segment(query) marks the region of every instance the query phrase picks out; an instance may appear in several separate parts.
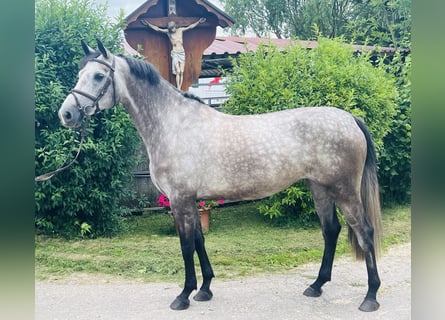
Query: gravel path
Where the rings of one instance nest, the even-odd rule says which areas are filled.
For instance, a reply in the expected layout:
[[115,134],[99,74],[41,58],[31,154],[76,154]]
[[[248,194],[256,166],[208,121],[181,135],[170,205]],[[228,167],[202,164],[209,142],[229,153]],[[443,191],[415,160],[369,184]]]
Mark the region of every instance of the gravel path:
[[299,267],[293,272],[281,275],[267,275],[227,281],[215,279],[212,283],[213,299],[208,302],[197,302],[191,299],[190,309],[183,311],[173,311],[169,309],[169,304],[182,289],[175,283],[155,283],[143,284],[103,283],[87,284],[78,281],[65,283],[43,282],[36,282],[36,313],[35,320],[88,320],[101,319],[112,320],[167,319],[171,320],[206,319],[219,319],[223,320],[236,319],[275,320],[296,319],[314,320],[319,319],[373,319],[402,320],[411,319],[411,243],[391,247],[377,263],[382,284],[378,293],[378,300],[381,305],[378,311],[371,313],[365,313],[357,310],[367,290],[366,266],[364,262],[356,262],[347,256],[334,260],[333,280],[325,285],[323,295],[318,298],[306,298],[302,293],[318,273],[319,264],[309,264]]

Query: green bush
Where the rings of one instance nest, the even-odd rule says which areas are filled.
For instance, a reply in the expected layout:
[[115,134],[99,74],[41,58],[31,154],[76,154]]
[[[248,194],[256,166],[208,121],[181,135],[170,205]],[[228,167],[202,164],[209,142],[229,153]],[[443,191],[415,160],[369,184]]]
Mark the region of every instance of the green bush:
[[[80,235],[85,236],[111,235],[118,231],[121,225],[122,216],[129,211],[120,204],[132,194],[125,186],[136,160],[133,156],[140,140],[130,118],[121,106],[99,113],[90,120],[87,136],[78,160],[71,168],[60,173],[48,181],[35,183],[36,218],[36,226],[40,232],[70,236]],[[66,96],[77,80],[78,62],[83,55],[80,43],[81,38],[92,45],[96,37],[100,38],[106,46],[118,53],[121,49],[122,32],[121,27],[122,17],[118,17],[115,24],[106,17],[106,6],[94,5],[88,0],[38,0],[36,4],[35,17],[35,78],[35,158],[36,176],[57,169],[66,161],[72,160],[79,145],[79,133],[74,130],[63,128],[56,114]]]
[[[233,114],[255,114],[305,106],[336,106],[364,119],[370,129],[378,152],[383,150],[383,138],[389,133],[395,111],[395,101],[397,94],[393,77],[386,72],[382,64],[375,66],[370,62],[370,53],[354,55],[352,47],[337,39],[318,38],[318,47],[311,50],[295,45],[280,51],[276,46],[269,44],[260,46],[256,52],[250,52],[239,57],[234,63],[233,73],[228,74],[227,91],[232,98],[223,105],[223,111]],[[305,215],[315,212],[309,192],[299,183],[265,201],[259,208],[261,212],[271,217],[275,217],[288,212],[294,212]]]
[[398,89],[399,93],[397,100],[396,116],[392,119],[391,130],[384,138],[384,148],[380,154],[379,177],[383,203],[387,205],[409,203],[411,196],[411,98],[411,83],[410,79],[411,71],[411,55],[404,57],[397,53],[389,66],[389,71],[397,76],[397,80],[396,85]]

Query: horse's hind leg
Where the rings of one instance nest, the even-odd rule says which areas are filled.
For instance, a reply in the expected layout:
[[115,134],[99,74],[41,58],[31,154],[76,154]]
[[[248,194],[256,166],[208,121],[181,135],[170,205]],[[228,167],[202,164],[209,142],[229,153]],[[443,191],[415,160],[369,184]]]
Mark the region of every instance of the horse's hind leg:
[[360,247],[355,249],[360,251],[355,253],[359,256],[364,256],[366,263],[368,278],[368,291],[363,302],[360,306],[359,309],[367,312],[376,311],[380,306],[376,299],[376,295],[381,283],[377,270],[376,257],[374,245],[374,229],[368,218],[366,216],[361,201],[357,200],[355,201],[349,201],[349,203],[338,203],[346,220],[356,237]]
[[205,247],[205,242],[200,222],[198,219],[197,224],[195,231],[195,247],[200,263],[202,273],[203,277],[203,283],[198,293],[194,296],[194,300],[199,301],[207,301],[211,299],[213,295],[210,289],[210,284],[212,279],[214,275],[207,253]]
[[316,210],[320,220],[325,246],[321,265],[318,276],[315,282],[306,289],[303,294],[310,297],[319,297],[322,292],[322,287],[326,282],[331,280],[331,276],[333,263],[338,237],[341,227],[337,217],[334,202],[327,192],[325,188],[311,181],[307,181],[311,190]]

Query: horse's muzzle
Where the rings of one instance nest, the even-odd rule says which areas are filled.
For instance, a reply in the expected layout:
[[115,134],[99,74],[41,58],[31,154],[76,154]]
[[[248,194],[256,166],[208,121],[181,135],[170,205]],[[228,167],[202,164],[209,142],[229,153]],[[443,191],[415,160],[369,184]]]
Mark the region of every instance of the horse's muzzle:
[[63,106],[63,104],[58,113],[59,119],[60,119],[63,126],[69,128],[73,128],[78,127],[82,124],[83,115],[80,111],[76,106]]

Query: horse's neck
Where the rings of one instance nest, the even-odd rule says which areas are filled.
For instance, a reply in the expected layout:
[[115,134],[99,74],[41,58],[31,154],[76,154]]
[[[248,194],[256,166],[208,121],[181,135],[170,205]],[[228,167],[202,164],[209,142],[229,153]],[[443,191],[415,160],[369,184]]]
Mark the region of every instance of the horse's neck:
[[179,106],[175,101],[180,94],[162,78],[160,83],[154,86],[144,81],[131,81],[132,85],[127,87],[127,92],[122,100],[123,104],[130,115],[147,148],[147,152],[153,151],[160,142],[162,137],[167,129],[168,120],[167,118],[175,113],[174,109]]

